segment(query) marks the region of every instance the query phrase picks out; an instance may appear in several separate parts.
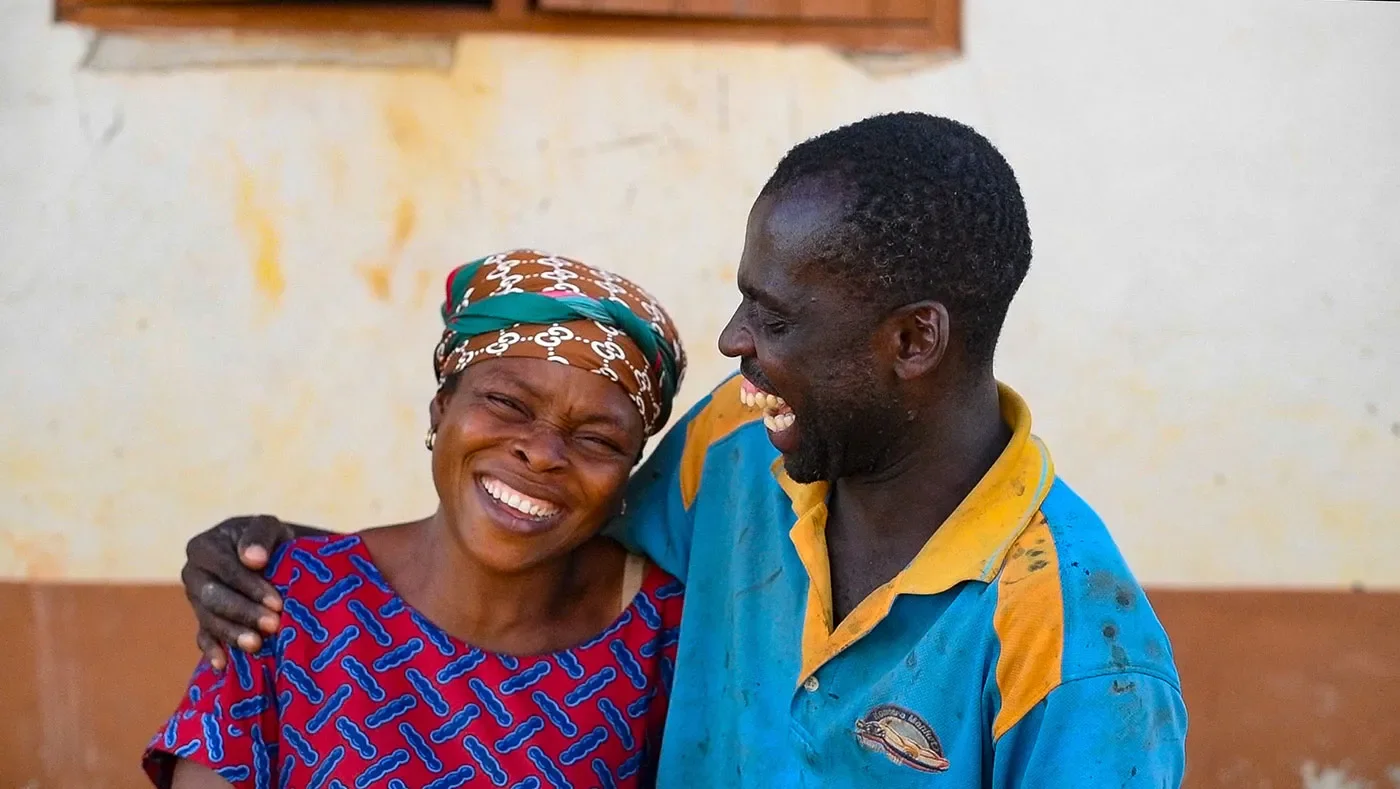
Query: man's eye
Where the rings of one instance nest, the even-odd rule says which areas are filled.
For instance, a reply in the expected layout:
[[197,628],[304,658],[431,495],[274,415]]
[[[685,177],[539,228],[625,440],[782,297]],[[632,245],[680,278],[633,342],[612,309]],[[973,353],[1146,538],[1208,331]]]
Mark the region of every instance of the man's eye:
[[770,333],[780,333],[788,329],[790,325],[788,321],[783,317],[768,310],[759,305],[754,304],[752,310],[753,317],[757,319],[759,325],[766,331]]

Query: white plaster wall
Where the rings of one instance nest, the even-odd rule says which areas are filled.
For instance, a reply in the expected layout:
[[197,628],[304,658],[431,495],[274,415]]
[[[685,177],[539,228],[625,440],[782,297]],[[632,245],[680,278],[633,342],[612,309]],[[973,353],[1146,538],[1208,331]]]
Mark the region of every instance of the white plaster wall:
[[965,54],[951,64],[878,79],[823,49],[498,37],[464,38],[451,73],[327,68],[204,69],[118,76],[80,71],[87,34],[49,24],[49,0],[0,1],[0,577],[174,579],[186,536],[228,514],[263,510],[345,529],[423,514],[432,502],[423,434],[440,277],[456,262],[505,246],[536,245],[613,267],[645,283],[672,307],[693,352],[686,404],[732,367],[712,345],[736,298],[731,282],[749,202],[786,147],[807,136],[876,111],[913,107],[966,120],[998,142],[1021,176],[1036,235],[1036,260],[1003,342],[999,374],[1027,395],[1061,472],[1103,512],[1144,581],[1194,584],[1400,584],[1400,306],[1400,4],[1286,1],[1141,3],[968,0]]

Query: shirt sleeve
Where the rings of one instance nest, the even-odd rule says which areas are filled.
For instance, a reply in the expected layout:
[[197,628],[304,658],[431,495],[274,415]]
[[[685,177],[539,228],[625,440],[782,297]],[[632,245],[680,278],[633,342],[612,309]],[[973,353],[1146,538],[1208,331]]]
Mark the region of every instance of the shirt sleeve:
[[266,789],[277,785],[272,776],[272,765],[277,763],[278,729],[272,651],[266,647],[256,655],[250,656],[236,649],[229,649],[229,668],[222,672],[214,671],[205,660],[200,662],[177,709],[152,740],[143,757],[143,768],[153,783],[162,789],[170,786],[176,763],[181,759],[187,759],[212,769],[237,789]]
[[1115,673],[1074,680],[1058,686],[994,744],[993,788],[1033,787],[1037,789],[1065,789],[1094,786],[1154,789],[1182,786],[1185,765],[1186,709],[1177,686],[1153,675],[1138,673]]
[[688,450],[694,453],[696,446],[708,447],[708,436],[698,435],[696,417],[704,411],[714,397],[713,391],[673,424],[649,458],[633,475],[628,486],[625,511],[607,526],[606,533],[634,552],[644,554],[664,570],[682,582],[686,581],[694,524],[682,493],[682,476]]

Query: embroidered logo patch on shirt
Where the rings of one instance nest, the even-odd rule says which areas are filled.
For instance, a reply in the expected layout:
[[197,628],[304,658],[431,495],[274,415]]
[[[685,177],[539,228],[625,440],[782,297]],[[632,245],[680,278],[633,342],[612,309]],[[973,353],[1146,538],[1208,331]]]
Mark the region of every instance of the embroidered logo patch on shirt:
[[945,757],[941,744],[932,728],[920,717],[907,709],[894,705],[885,704],[874,707],[855,723],[855,733],[861,744],[868,749],[884,753],[892,762],[924,772],[944,772],[951,764]]

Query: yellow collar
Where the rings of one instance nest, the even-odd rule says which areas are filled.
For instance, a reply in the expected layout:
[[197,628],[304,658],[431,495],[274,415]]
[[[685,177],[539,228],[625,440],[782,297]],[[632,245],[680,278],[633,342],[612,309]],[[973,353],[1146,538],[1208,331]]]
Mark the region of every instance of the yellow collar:
[[988,472],[899,574],[870,594],[838,626],[833,622],[830,569],[825,538],[827,483],[799,484],[788,478],[780,457],[772,469],[798,518],[789,535],[809,575],[809,596],[803,643],[803,674],[799,681],[873,628],[888,612],[895,596],[902,594],[938,594],[964,581],[990,582],[998,572],[1009,549],[1039,507],[1055,478],[1049,451],[1030,433],[1031,415],[1023,399],[1010,388],[999,384],[1001,416],[1014,431],[1010,442]]

